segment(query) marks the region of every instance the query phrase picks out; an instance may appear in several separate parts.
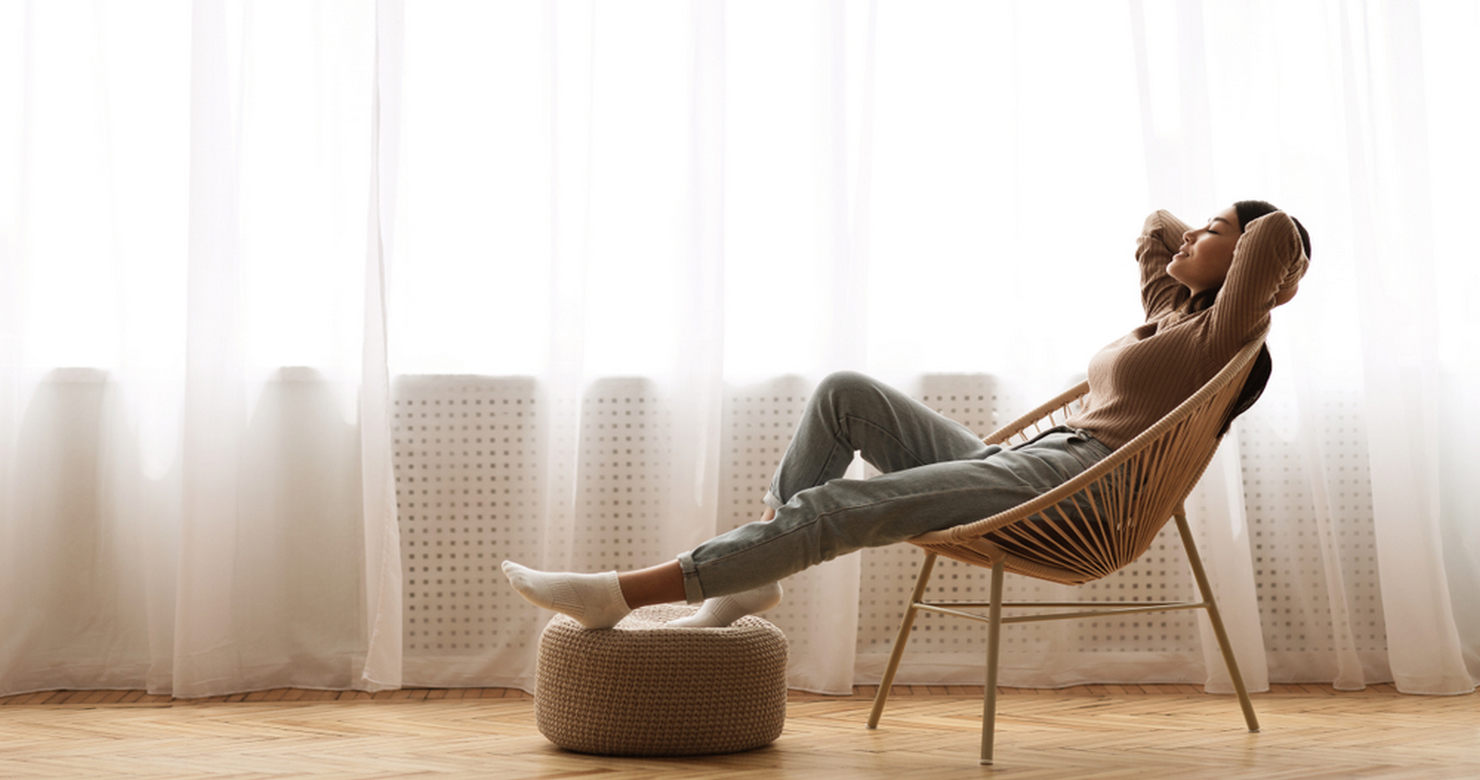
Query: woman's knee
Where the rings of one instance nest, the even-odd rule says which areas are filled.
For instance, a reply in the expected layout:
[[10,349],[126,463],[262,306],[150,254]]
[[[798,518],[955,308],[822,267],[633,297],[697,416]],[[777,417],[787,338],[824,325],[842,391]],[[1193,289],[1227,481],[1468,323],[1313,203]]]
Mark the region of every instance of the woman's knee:
[[858,371],[848,370],[840,370],[829,373],[818,384],[813,397],[820,401],[824,400],[834,402],[846,396],[871,389],[877,385],[877,381],[871,377]]

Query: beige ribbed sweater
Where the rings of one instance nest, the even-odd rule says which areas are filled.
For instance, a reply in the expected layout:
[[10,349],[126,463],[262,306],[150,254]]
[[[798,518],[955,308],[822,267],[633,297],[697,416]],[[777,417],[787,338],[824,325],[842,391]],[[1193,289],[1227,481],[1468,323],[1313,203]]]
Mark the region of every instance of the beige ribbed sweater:
[[1296,285],[1308,265],[1296,227],[1288,215],[1279,210],[1252,221],[1238,241],[1226,280],[1211,307],[1189,315],[1185,309],[1191,291],[1165,272],[1189,226],[1162,209],[1146,218],[1136,253],[1141,272],[1141,291],[1147,322],[1096,352],[1087,369],[1089,392],[1080,411],[1066,420],[1065,425],[1084,429],[1111,448],[1121,447],[1194,393],[1226,364],[1244,343],[1268,323],[1278,293]]

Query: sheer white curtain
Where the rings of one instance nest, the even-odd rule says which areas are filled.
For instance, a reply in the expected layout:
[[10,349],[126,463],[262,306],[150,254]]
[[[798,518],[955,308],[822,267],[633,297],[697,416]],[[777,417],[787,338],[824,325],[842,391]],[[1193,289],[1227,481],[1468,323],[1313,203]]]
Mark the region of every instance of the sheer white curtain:
[[[1281,577],[1297,592],[1313,643],[1331,643],[1334,653],[1270,652],[1264,659],[1275,678],[1329,680],[1342,689],[1391,678],[1406,693],[1470,692],[1480,671],[1475,652],[1480,635],[1464,594],[1473,591],[1480,555],[1473,510],[1454,492],[1473,459],[1463,451],[1465,411],[1441,388],[1475,388],[1475,313],[1457,297],[1474,284],[1476,252],[1450,230],[1480,203],[1466,182],[1480,170],[1469,141],[1480,128],[1480,99],[1461,85],[1480,63],[1464,40],[1480,30],[1475,3],[1291,3],[1242,5],[1145,3],[1138,9],[1164,25],[1141,25],[1148,96],[1143,113],[1154,198],[1172,202],[1221,203],[1249,194],[1268,199],[1298,215],[1313,233],[1313,269],[1296,302],[1277,313],[1272,341],[1277,373],[1266,399],[1239,428],[1280,430],[1298,453],[1280,465],[1306,499],[1287,508],[1288,526],[1265,534],[1265,545],[1303,545],[1313,536],[1316,553],[1281,572],[1255,571],[1253,579]],[[1356,581],[1377,579],[1386,652],[1359,652]],[[1231,600],[1244,615],[1251,614],[1253,588],[1239,555],[1214,558],[1226,582],[1243,581]],[[1332,417],[1350,420],[1361,447],[1356,464],[1332,447]],[[1332,497],[1361,479],[1370,482],[1370,506],[1348,505]],[[1341,538],[1360,534],[1368,522],[1374,543],[1356,551]],[[1236,543],[1247,526],[1235,511],[1222,518]],[[1182,77],[1159,90],[1155,82],[1169,64]],[[1224,468],[1226,486],[1237,488],[1239,470]],[[1263,601],[1265,619],[1277,619],[1279,604]],[[1238,448],[1225,447],[1219,458],[1232,464]],[[1260,655],[1242,655],[1258,676]]]
[[377,79],[374,4],[201,3],[4,2],[0,11],[0,414],[0,693],[53,688],[139,688],[191,697],[278,686],[375,689],[400,684],[399,547],[390,459],[387,370],[372,140]]
[[[734,523],[720,492],[726,398],[740,387],[808,388],[831,369],[856,368],[912,389],[927,375],[992,373],[1018,402],[1038,401],[1081,375],[1091,353],[1138,323],[1132,239],[1146,212],[1164,207],[1194,223],[1239,198],[1265,198],[1297,215],[1313,234],[1313,268],[1296,300],[1274,314],[1274,377],[1262,401],[1240,420],[1189,505],[1248,679],[1331,681],[1344,688],[1387,679],[1409,692],[1469,692],[1480,673],[1480,613],[1462,597],[1480,585],[1480,535],[1463,491],[1472,463],[1466,402],[1477,387],[1476,251],[1462,230],[1477,204],[1476,3],[914,2],[550,2],[392,4],[6,5],[0,58],[0,235],[1,585],[0,692],[67,685],[138,685],[190,695],[272,685],[529,684],[541,614],[492,582],[477,589],[509,617],[479,651],[401,658],[400,626],[418,617],[400,602],[386,376],[467,374],[528,380],[540,457],[514,478],[540,485],[539,501],[502,510],[493,525],[524,530],[479,555],[582,570],[654,563]],[[876,653],[859,641],[861,603],[882,559],[853,555],[794,577],[778,619],[792,641],[793,685],[834,691],[875,678]],[[1104,654],[1067,629],[1005,663],[1004,682],[1222,680],[1216,650]],[[612,395],[656,399],[644,416],[672,445],[637,453],[602,406]],[[927,652],[901,679],[968,679],[981,665]],[[1275,505],[1254,490],[1277,464],[1286,486]],[[1305,645],[1270,640],[1276,622]]]

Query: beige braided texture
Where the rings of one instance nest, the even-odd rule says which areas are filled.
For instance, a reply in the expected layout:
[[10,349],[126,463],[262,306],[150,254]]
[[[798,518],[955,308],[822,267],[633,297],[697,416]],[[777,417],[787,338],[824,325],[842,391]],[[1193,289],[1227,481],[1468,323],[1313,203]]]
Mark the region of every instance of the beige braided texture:
[[541,633],[534,706],[538,730],[557,746],[585,753],[631,756],[662,756],[727,753],[756,748],[773,742],[783,730],[786,706],[787,639],[778,628],[759,617],[747,616],[724,628],[667,628],[667,621],[695,613],[695,606],[659,605],[637,609],[612,629],[588,630],[566,615],[556,615]]
[[[1220,443],[1218,431],[1241,389],[1267,333],[1267,328],[1249,342],[1205,385],[1151,427],[1090,468],[1048,493],[988,518],[915,537],[910,542],[947,558],[990,568],[999,558],[1007,571],[1066,584],[1080,584],[1108,576],[1141,556],[1197,483]],[[1034,433],[1062,424],[1089,389],[1083,382],[983,439],[986,443],[1006,445],[1028,440]]]

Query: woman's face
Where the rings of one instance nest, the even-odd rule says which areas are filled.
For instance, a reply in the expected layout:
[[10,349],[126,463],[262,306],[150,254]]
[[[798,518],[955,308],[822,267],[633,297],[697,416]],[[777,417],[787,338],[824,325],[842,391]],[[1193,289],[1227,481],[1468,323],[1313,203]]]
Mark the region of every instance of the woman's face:
[[1234,249],[1241,234],[1235,208],[1230,206],[1210,219],[1204,227],[1189,230],[1183,234],[1180,248],[1166,268],[1168,274],[1189,288],[1194,295],[1205,290],[1222,286],[1232,262]]

